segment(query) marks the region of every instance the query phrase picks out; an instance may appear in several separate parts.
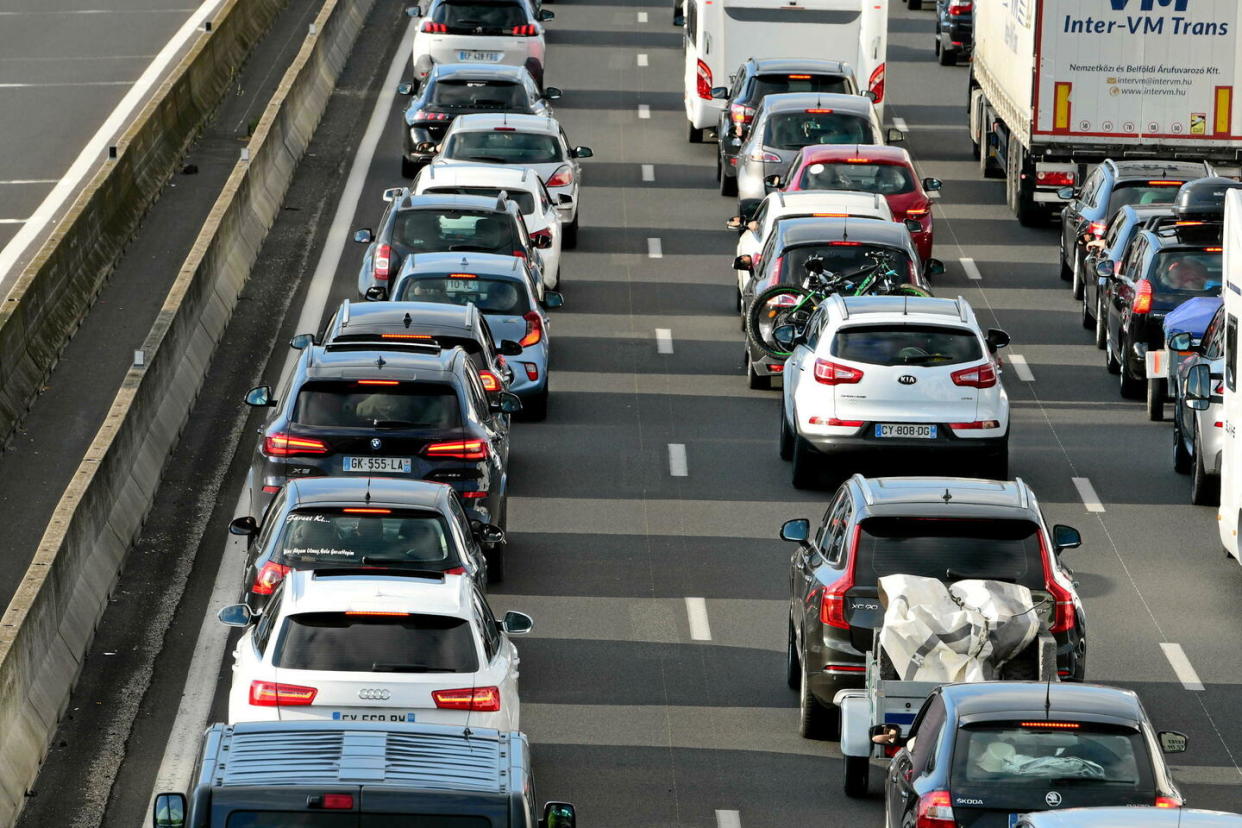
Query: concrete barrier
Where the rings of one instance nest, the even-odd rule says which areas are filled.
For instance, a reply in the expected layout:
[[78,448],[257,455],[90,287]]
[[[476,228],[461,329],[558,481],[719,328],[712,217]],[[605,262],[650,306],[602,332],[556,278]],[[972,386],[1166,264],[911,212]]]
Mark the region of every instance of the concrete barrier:
[[12,825],[24,804],[24,793],[34,780],[126,554],[151,506],[162,470],[203,382],[205,371],[275,216],[296,166],[311,139],[337,79],[374,0],[327,0],[302,48],[283,79],[249,143],[249,162],[237,163],[144,342],[147,364],[130,369],[101,427],[61,499],[20,586],[0,622],[0,825]]

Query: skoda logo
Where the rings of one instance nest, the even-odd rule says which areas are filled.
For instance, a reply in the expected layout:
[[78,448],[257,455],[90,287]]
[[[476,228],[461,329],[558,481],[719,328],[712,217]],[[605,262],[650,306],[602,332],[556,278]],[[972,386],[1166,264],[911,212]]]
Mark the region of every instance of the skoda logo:
[[917,378],[912,375],[903,375],[898,378],[898,383],[905,385],[912,385],[917,382]]
[[371,449],[377,451],[381,449],[382,445],[382,441],[378,438],[372,438],[370,441],[370,445]]
[[[386,689],[374,688],[364,688],[359,690],[358,695],[360,699],[369,700],[379,700],[383,701],[389,699],[391,695],[390,691]],[[1058,803],[1060,801],[1058,796]]]
[[1052,808],[1058,807],[1062,802],[1062,797],[1057,791],[1049,791],[1045,797],[1045,801],[1048,806]]

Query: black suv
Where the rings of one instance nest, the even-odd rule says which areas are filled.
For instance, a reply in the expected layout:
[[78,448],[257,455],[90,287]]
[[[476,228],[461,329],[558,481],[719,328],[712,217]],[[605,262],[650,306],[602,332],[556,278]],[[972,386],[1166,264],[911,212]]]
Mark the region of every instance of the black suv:
[[936,38],[934,52],[941,66],[953,66],[962,58],[969,59],[973,52],[973,22],[974,0],[936,0]]
[[767,95],[804,92],[858,94],[854,71],[849,64],[835,60],[793,59],[760,59],[750,58],[732,75],[732,87],[719,86],[711,90],[711,98],[728,101],[717,128],[718,142],[717,175],[722,196],[737,196],[736,156],[749,134],[750,127],[761,102]]
[[974,578],[1004,580],[1028,587],[1046,616],[1047,629],[1057,641],[1057,671],[1060,678],[1081,681],[1085,670],[1086,642],[1084,612],[1070,572],[1060,561],[1060,551],[1080,545],[1080,533],[1068,526],[1047,527],[1036,499],[1026,483],[945,477],[898,477],[869,479],[856,474],[839,487],[814,534],[808,519],[788,520],[781,529],[781,538],[798,544],[791,557],[786,680],[800,695],[800,733],[808,738],[837,738],[840,719],[833,700],[837,690],[863,687],[866,651],[873,648],[873,632],[881,626],[884,612],[878,597],[878,579],[889,574],[907,574],[954,581]]
[[1105,159],[1089,173],[1080,188],[1064,187],[1057,193],[1068,202],[1061,213],[1060,255],[1060,279],[1073,282],[1074,298],[1081,299],[1084,279],[1089,278],[1083,268],[1087,243],[1102,236],[1109,220],[1124,205],[1170,204],[1184,182],[1212,174],[1207,164],[1178,161],[1130,160]]
[[[430,480],[451,485],[461,496],[471,519],[504,527],[509,446],[508,414],[521,410],[520,400],[506,391],[490,403],[481,380],[468,355],[460,348],[445,350],[433,345],[390,342],[379,348],[372,342],[347,342],[305,347],[278,399],[267,385],[249,390],[244,401],[249,405],[271,409],[255,448],[250,475],[250,515],[262,515],[273,495],[290,480],[320,476],[386,476]],[[502,557],[501,543],[494,557]]]
[[542,260],[537,250],[551,245],[551,239],[544,237],[532,240],[528,233],[519,205],[508,199],[478,196],[441,194],[413,195],[407,187],[386,191],[387,206],[376,229],[360,228],[354,232],[354,242],[368,245],[359,271],[358,293],[365,298],[372,287],[386,288],[401,270],[403,259],[410,254],[441,252],[482,252],[526,258],[542,279]]
[[[538,115],[552,115],[552,108],[548,103],[561,97],[561,89],[548,87],[541,91],[525,67],[517,66],[474,64],[438,64],[433,66],[426,80],[406,108],[404,115],[406,128],[403,132],[402,177],[412,179],[424,165],[430,163],[446,130],[456,116],[476,112],[507,112]],[[408,94],[413,90],[411,84],[402,84],[399,91]]]

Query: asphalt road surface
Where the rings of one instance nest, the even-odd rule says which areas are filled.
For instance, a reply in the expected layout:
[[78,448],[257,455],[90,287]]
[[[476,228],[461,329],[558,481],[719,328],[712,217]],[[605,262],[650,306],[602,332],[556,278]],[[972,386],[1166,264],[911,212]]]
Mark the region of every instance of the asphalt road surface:
[[[532,739],[540,797],[573,800],[587,826],[881,825],[878,773],[867,801],[843,797],[837,746],[798,738],[796,697],[783,681],[789,547],[773,538],[784,518],[819,515],[828,493],[797,492],[777,452],[778,394],[747,390],[729,266],[736,237],[722,228],[735,205],[715,192],[715,145],[689,145],[680,100],[683,55],[668,5],[580,0],[553,5],[547,81],[567,90],[555,109],[572,141],[596,150],[584,167],[581,245],[562,260],[566,306],[554,316],[552,398],[548,422],[514,426],[508,579],[491,593],[495,610],[521,609],[535,617],[535,632],[520,641],[523,728]],[[1011,471],[1034,487],[1048,520],[1080,528],[1084,547],[1068,553],[1089,615],[1089,679],[1137,689],[1157,726],[1188,733],[1191,750],[1176,759],[1175,775],[1195,807],[1239,809],[1242,627],[1237,620],[1242,570],[1220,553],[1212,509],[1189,506],[1188,481],[1171,470],[1169,425],[1146,422],[1140,403],[1124,402],[1079,323],[1077,305],[1057,276],[1055,231],[1021,228],[1003,206],[1003,183],[980,180],[963,124],[967,68],[939,68],[932,59],[931,15],[892,5],[888,65],[889,119],[906,124],[920,173],[945,181],[936,210],[936,255],[949,265],[935,292],[969,299],[984,326],[1005,328],[1013,338],[1004,379],[1013,404]],[[230,667],[210,658],[215,600],[231,600],[241,572],[225,543],[257,424],[238,402],[246,386],[278,377],[288,352],[280,343],[265,369],[260,356],[352,294],[361,247],[335,248],[353,227],[372,225],[380,213],[380,191],[399,179],[399,111],[386,86],[409,62],[399,10],[382,6],[374,13],[278,222],[172,465],[159,501],[98,635],[71,710],[26,814],[26,825],[75,824],[82,814],[104,812],[103,825],[140,826],[167,744],[185,742],[186,710],[200,698],[212,720],[222,716]],[[369,162],[365,132],[376,105],[383,128]],[[1181,651],[1191,668],[1176,671],[1165,653]],[[336,219],[341,193],[361,186],[360,205],[347,198]],[[97,789],[91,798],[72,791],[84,783]],[[322,282],[311,277],[326,249]]]

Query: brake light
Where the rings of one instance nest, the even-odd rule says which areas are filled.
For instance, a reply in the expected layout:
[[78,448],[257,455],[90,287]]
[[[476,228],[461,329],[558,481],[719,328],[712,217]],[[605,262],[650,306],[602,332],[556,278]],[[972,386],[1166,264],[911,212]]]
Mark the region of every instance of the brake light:
[[973,11],[973,4],[972,0],[951,0],[947,10],[949,15],[954,16],[958,16],[968,14]]
[[926,215],[930,212],[930,208],[925,206],[923,207],[919,207],[908,209],[906,212],[906,217],[920,217]]
[[696,74],[696,91],[699,98],[710,101],[713,76],[709,67],[701,59],[697,61]]
[[298,437],[281,432],[276,432],[271,434],[265,435],[263,453],[269,456],[280,457],[311,454],[323,454],[327,452],[327,445],[322,441],[317,439]]
[[862,242],[852,241],[833,241],[829,242],[829,246],[862,246]]
[[438,112],[430,112],[420,109],[412,114],[411,121],[447,121],[450,117],[448,113]]
[[276,587],[290,570],[288,566],[270,561],[267,561],[256,575],[250,591],[257,595],[271,595]]
[[916,828],[955,828],[956,823],[951,803],[950,793],[946,790],[935,790],[920,797],[917,808]]
[[783,373],[784,367],[784,363],[767,363],[766,368],[776,374],[780,374]]
[[870,163],[870,159],[861,157],[852,157],[844,159],[845,163],[857,164],[861,164]]
[[1074,186],[1076,179],[1076,175],[1074,172],[1060,171],[1037,171],[1036,176],[1036,184],[1040,186],[1057,187]]
[[1223,247],[1203,247],[1204,252],[1213,253],[1223,253]]
[[808,419],[808,424],[815,425],[821,425],[835,427],[850,427],[857,428],[862,426],[864,421],[843,420],[833,417],[826,418],[817,416],[813,416]]
[[454,279],[474,279],[478,278],[477,274],[467,273],[451,273],[447,275],[447,278]]
[[343,615],[350,616],[368,616],[391,617],[409,617],[410,613],[397,611],[346,611]]
[[853,384],[859,383],[864,375],[863,371],[819,358],[814,363],[814,376],[819,383],[828,385]]
[[792,80],[809,79],[812,77],[808,74],[791,74],[787,77]]
[[489,369],[484,369],[479,372],[480,379],[482,383],[484,390],[490,392],[495,392],[501,390],[500,382],[496,374]]
[[352,810],[354,806],[354,798],[352,794],[341,794],[325,794],[318,798],[320,808],[334,810]]
[[874,95],[874,103],[880,103],[884,100],[885,86],[886,64],[881,64],[871,73],[868,83],[868,88]]
[[543,330],[543,324],[542,319],[539,313],[535,311],[530,311],[522,315],[527,324],[527,330],[524,336],[520,339],[518,344],[524,348],[532,346],[538,343],[542,340]]
[[281,706],[304,706],[312,703],[317,694],[317,688],[255,680],[251,682],[249,694],[249,705],[256,706],[274,707]]
[[771,152],[757,151],[750,156],[750,160],[759,162],[774,163],[778,163],[782,160],[780,156]]
[[1054,615],[1050,628],[1050,632],[1055,633],[1067,632],[1075,626],[1076,620],[1072,594],[1056,580],[1053,574],[1051,563],[1052,555],[1048,547],[1042,531],[1039,535],[1044,571],[1044,577],[1046,588],[1054,603]]
[[500,692],[498,687],[494,686],[433,691],[432,696],[437,708],[442,709],[465,710],[480,712],[495,712],[500,710]]
[[367,386],[395,386],[399,384],[399,381],[395,380],[358,380],[356,384]]
[[1146,182],[1147,186],[1164,187],[1181,187],[1184,182],[1176,180],[1152,180]]
[[537,30],[535,24],[521,24],[513,27],[511,31],[512,35],[517,36],[533,36],[537,34]]
[[488,491],[470,491],[461,493],[461,497],[464,499],[485,499],[488,495]]
[[748,124],[752,122],[755,112],[755,108],[739,104],[732,104],[730,107],[730,116],[732,121],[736,124]]
[[425,33],[448,33],[448,27],[446,24],[429,21],[426,21],[422,24],[421,31]]
[[574,178],[572,168],[568,165],[563,165],[555,171],[553,175],[546,181],[546,186],[551,188],[556,187],[563,187],[572,185]]
[[823,217],[846,218],[850,217],[848,213],[837,213],[822,212],[818,213],[814,213],[809,217]]
[[374,257],[373,266],[374,277],[378,280],[386,281],[389,279],[391,263],[391,247],[385,243],[378,246]]
[[431,340],[435,337],[429,334],[386,333],[381,335],[381,339],[414,340]]
[[445,575],[467,575],[466,567],[458,566],[456,567],[452,567],[443,571]]
[[523,249],[518,248],[518,249],[513,250],[511,255],[516,258],[525,259],[527,258],[526,253]]
[[959,370],[951,373],[952,382],[958,386],[982,388],[989,388],[997,385],[997,376],[991,361],[971,368]]
[[524,369],[529,380],[534,381],[538,379],[539,375],[538,367],[536,363],[528,362],[520,362]]
[[515,132],[517,128],[513,127],[503,126],[501,127],[495,127],[493,131],[506,132]]
[[835,111],[829,108],[813,108],[811,109],[806,109],[805,112],[807,114],[831,114]]
[[1183,802],[1180,798],[1164,796],[1161,795],[1156,797],[1154,805],[1157,808],[1182,808]]
[[347,507],[342,509],[342,513],[349,514],[387,515],[392,513],[392,509],[382,508],[358,507]]
[[1075,722],[1031,721],[1018,723],[1024,728],[1049,729],[1079,729],[1081,725]]
[[1136,292],[1132,301],[1131,312],[1134,314],[1148,314],[1151,310],[1153,295],[1153,290],[1150,281],[1143,279],[1138,282],[1136,288]]
[[820,620],[824,625],[848,630],[849,624],[845,616],[845,599],[847,591],[854,586],[854,579],[857,547],[861,531],[861,525],[855,525],[850,547],[848,562],[845,573],[834,583],[823,588],[821,595],[820,612]]
[[831,673],[866,673],[866,665],[864,665],[829,664],[825,666],[825,671]]
[[432,458],[450,458],[466,460],[481,460],[487,457],[489,448],[486,442],[481,440],[463,440],[434,443],[427,445],[424,450],[425,455]]
[[1203,221],[1187,220],[1182,220],[1180,221],[1175,221],[1173,226],[1177,227],[1194,226],[1202,226],[1207,223]]

